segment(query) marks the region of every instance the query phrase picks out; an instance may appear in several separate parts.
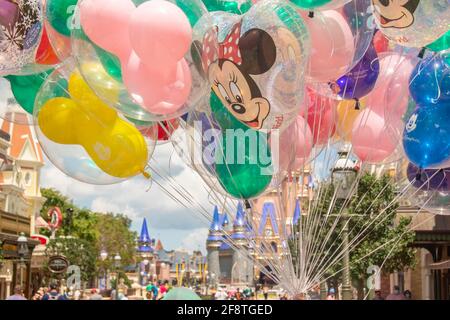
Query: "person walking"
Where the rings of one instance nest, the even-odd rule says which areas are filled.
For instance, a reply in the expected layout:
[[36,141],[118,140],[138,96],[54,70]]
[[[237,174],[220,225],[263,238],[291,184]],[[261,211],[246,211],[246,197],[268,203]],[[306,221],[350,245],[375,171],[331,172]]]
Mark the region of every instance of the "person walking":
[[91,295],[89,299],[90,300],[103,300],[103,296],[99,294],[96,288],[92,288],[94,289],[91,289]]
[[14,294],[8,297],[6,300],[28,300],[24,297],[22,287],[20,285],[16,285],[14,288]]
[[269,290],[266,284],[263,288],[263,292],[264,300],[268,300]]
[[50,287],[50,291],[45,294],[44,295],[42,299],[43,300],[67,300],[63,297],[65,296],[60,295],[57,289],[57,288],[56,284],[51,284]]
[[330,288],[328,296],[327,295],[326,300],[336,300],[335,290],[334,288]]
[[412,294],[410,290],[405,290],[403,294],[406,300],[411,300],[412,298]]

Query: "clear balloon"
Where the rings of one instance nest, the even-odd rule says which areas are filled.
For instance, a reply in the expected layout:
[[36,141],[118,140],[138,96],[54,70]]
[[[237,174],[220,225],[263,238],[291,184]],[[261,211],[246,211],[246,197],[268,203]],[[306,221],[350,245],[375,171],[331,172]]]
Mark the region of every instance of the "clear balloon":
[[0,1],[0,75],[19,74],[29,74],[41,69],[36,64],[36,53],[40,44],[43,30],[43,16],[42,1],[16,0],[18,1]]
[[309,70],[308,82],[314,83],[315,90],[321,94],[333,98],[337,98],[337,93],[329,88],[328,82],[334,82],[357,65],[364,56],[372,42],[375,25],[372,20],[371,4],[369,0],[362,0],[360,1],[353,1],[346,4],[338,10],[329,10],[322,12],[316,12],[313,18],[307,17],[305,12],[302,15],[307,23],[310,34],[312,46],[311,60]]
[[[88,83],[99,96],[130,118],[146,121],[162,121],[176,118],[186,113],[188,109],[197,104],[203,94],[207,93],[207,82],[197,71],[192,60],[192,56],[196,49],[190,46],[191,28],[190,21],[193,14],[204,15],[206,10],[199,0],[192,2],[188,6],[185,1],[165,1],[155,0],[144,2],[137,7],[132,1],[126,0],[115,1],[113,6],[107,1],[99,1],[83,0],[80,4],[79,18],[82,28],[76,28],[72,33],[72,43],[73,51],[80,65],[91,62],[101,62],[106,72],[111,76],[112,80],[106,83],[100,82],[88,75],[83,75]],[[101,91],[112,84],[120,88],[118,99],[111,101],[102,96]],[[96,15],[97,9],[103,11],[101,16]],[[150,35],[155,41],[145,41]],[[169,19],[163,17],[171,12]],[[129,28],[122,28],[126,24]],[[154,18],[148,18],[156,14]]]
[[[302,19],[291,6],[281,1],[271,1],[255,3],[246,14],[241,16],[222,12],[216,12],[211,15],[217,29],[205,29],[199,21],[197,34],[201,34],[202,38],[195,42],[197,47],[202,48],[199,67],[209,79],[213,91],[233,116],[248,127],[258,130],[263,129],[276,129],[285,130],[294,119],[303,98],[304,82],[304,71],[309,47],[308,36]],[[218,122],[222,116],[216,114]]]
[[92,184],[110,184],[120,182],[132,176],[139,174],[147,175],[146,171],[147,162],[152,154],[155,142],[150,139],[146,140],[138,130],[130,123],[120,118],[116,111],[103,103],[91,90],[81,77],[76,68],[74,62],[69,60],[64,65],[53,72],[46,80],[36,98],[34,114],[37,137],[45,153],[51,162],[62,171],[69,176],[80,181]]
[[423,47],[433,42],[447,32],[450,24],[450,2],[438,0],[438,1],[415,0],[393,1],[373,0],[374,12],[375,20],[379,28],[390,40],[407,47]]

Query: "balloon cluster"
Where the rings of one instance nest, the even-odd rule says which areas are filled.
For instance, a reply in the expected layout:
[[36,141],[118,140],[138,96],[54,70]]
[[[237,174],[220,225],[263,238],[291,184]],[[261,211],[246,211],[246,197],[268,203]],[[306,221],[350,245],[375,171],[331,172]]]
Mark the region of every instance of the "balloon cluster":
[[238,199],[252,199],[272,190],[290,173],[301,171],[336,144],[348,143],[355,158],[362,163],[378,165],[402,161],[410,161],[406,175],[417,190],[447,192],[446,173],[450,163],[450,62],[449,43],[450,5],[448,1],[314,0],[76,0],[16,1],[0,0],[0,73],[3,77],[0,86],[8,101],[0,110],[0,116],[10,121],[15,121],[13,104],[21,106],[32,118],[40,142],[49,159],[69,176],[90,183],[115,183],[139,174],[148,176],[147,167],[156,144],[171,141],[176,150],[212,189]]

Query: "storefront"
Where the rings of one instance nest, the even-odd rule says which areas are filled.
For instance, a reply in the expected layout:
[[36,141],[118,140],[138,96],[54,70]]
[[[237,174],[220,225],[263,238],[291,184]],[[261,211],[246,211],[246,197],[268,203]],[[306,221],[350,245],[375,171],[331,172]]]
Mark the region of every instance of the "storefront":
[[16,285],[21,285],[27,298],[30,298],[32,292],[31,287],[31,255],[35,247],[39,242],[30,238],[25,237],[26,241],[20,242],[20,236],[2,233],[0,233],[0,240],[2,252],[2,260],[0,270],[0,300],[4,299],[10,295]]

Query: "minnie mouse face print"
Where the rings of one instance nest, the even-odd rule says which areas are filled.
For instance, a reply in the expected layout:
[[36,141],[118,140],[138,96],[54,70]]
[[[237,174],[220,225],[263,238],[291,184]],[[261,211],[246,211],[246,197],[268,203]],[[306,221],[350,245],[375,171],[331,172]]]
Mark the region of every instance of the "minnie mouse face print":
[[263,96],[259,87],[252,76],[263,74],[271,69],[276,59],[276,49],[274,41],[268,33],[259,29],[252,29],[248,31],[241,36],[241,21],[233,27],[228,35],[223,42],[219,44],[218,59],[214,59],[214,51],[210,48],[208,40],[213,38],[211,34],[207,34],[203,46],[203,67],[212,85],[212,89],[222,102],[225,107],[240,121],[252,128],[258,130],[262,128],[271,110],[271,105],[268,99]]

